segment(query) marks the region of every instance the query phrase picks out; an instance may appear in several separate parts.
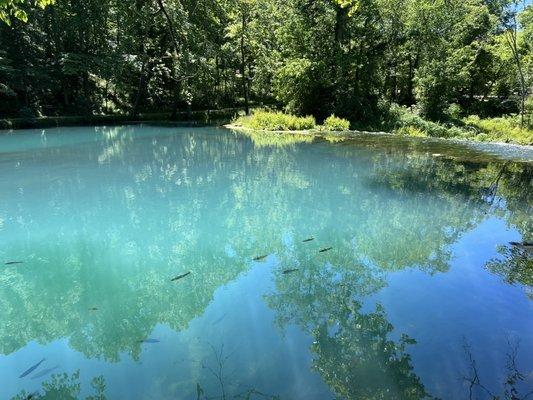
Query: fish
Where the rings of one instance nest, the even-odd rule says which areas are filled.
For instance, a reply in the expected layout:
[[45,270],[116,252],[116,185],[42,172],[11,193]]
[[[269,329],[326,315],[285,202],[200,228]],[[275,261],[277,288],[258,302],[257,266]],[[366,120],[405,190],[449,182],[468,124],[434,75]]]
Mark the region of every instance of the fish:
[[266,258],[267,257],[269,256],[267,255],[262,255],[260,256],[255,257],[254,256],[253,261],[258,261]]
[[215,325],[222,321],[225,317],[226,317],[227,313],[224,313],[224,314],[212,323],[212,325]]
[[43,377],[47,375],[58,368],[59,368],[59,365],[54,366],[54,367],[46,369],[35,375],[31,377],[32,380],[37,379]]
[[294,272],[300,270],[297,268],[293,268],[295,269],[287,269],[283,271],[283,274],[286,274]]
[[88,309],[91,311],[97,311],[98,309],[98,307],[92,307]]
[[5,262],[4,265],[11,265],[18,264],[22,264],[25,262],[23,261],[7,261],[9,262]]
[[175,277],[171,279],[171,281],[175,281],[183,278],[187,276],[192,273],[189,271],[187,272],[182,274]]
[[303,242],[309,242],[315,239],[313,238],[315,237],[312,237],[308,238],[302,241]]
[[35,370],[45,361],[45,358],[44,358],[36,364],[31,367],[22,373],[19,377],[20,378],[22,378],[33,372]]
[[320,253],[328,251],[332,249],[332,247],[328,247],[326,248],[320,249],[319,252]]
[[141,340],[140,339],[139,343],[159,343],[160,341],[158,339],[148,338],[147,339]]

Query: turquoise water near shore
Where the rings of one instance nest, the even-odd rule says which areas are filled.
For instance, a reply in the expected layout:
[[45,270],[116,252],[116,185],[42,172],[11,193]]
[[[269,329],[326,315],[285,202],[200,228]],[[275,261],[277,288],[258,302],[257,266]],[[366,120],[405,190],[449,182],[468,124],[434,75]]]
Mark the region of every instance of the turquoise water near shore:
[[[304,399],[374,399],[470,398],[488,398],[514,390],[523,395],[533,390],[533,270],[531,254],[508,243],[533,240],[533,165],[529,162],[504,160],[456,145],[371,136],[348,140],[247,135],[220,128],[183,128],[142,125],[26,130],[0,136],[0,398],[57,398],[158,399],[257,398]],[[44,358],[43,362],[25,377],[18,377]]]

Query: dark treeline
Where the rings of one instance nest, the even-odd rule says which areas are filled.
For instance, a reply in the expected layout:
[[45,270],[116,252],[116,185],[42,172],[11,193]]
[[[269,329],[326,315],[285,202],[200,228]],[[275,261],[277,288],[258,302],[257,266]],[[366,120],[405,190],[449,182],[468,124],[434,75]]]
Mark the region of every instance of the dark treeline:
[[298,114],[313,114],[320,120],[331,113],[367,124],[386,117],[392,103],[416,107],[424,117],[435,120],[474,114],[486,117],[514,113],[527,114],[533,67],[533,7],[507,0],[289,0],[55,0],[20,1],[0,0],[0,91],[0,117],[27,117],[45,115],[139,114],[149,112],[171,112],[239,106],[249,109],[250,104],[275,104]]

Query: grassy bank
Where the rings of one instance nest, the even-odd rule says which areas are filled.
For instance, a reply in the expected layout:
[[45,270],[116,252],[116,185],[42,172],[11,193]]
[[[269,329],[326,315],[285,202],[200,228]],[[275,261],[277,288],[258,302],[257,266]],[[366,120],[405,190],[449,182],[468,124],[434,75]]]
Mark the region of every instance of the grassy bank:
[[517,116],[510,116],[495,118],[482,119],[477,116],[471,116],[464,118],[451,120],[447,122],[435,122],[426,120],[415,113],[410,112],[404,109],[400,109],[394,113],[396,117],[393,120],[393,127],[392,132],[405,135],[424,137],[452,138],[488,142],[492,142],[511,143],[525,145],[533,145],[533,127],[521,126]]
[[268,131],[272,132],[279,131],[345,131],[349,130],[350,124],[346,119],[339,118],[334,115],[329,116],[322,125],[318,125],[313,116],[305,116],[303,117],[285,113],[260,110],[256,110],[250,116],[241,116],[232,121],[232,125],[235,126],[258,131]]
[[[402,107],[395,106],[391,108],[391,112],[385,121],[378,128],[370,127],[364,130],[371,131],[385,131],[401,135],[420,137],[428,137],[482,141],[512,143],[524,145],[533,145],[533,127],[521,127],[518,118],[514,116],[488,119],[481,119],[475,115],[462,119],[456,119],[445,122],[435,122],[426,120],[417,114]],[[241,116],[231,122],[233,126],[258,131],[307,131],[311,132],[346,131],[350,130],[350,123],[346,120],[333,115],[324,120],[322,125],[317,124],[315,118],[311,116],[301,117],[289,114],[261,110],[257,110],[249,116]]]
[[137,117],[133,118],[129,115],[102,115],[80,116],[45,117],[33,118],[22,118],[0,119],[0,129],[17,129],[44,128],[62,126],[103,125],[112,125],[143,122],[189,122],[203,124],[222,124],[230,121],[241,109],[223,109],[219,110],[208,110],[177,113],[174,117],[169,113],[157,113],[141,114]]

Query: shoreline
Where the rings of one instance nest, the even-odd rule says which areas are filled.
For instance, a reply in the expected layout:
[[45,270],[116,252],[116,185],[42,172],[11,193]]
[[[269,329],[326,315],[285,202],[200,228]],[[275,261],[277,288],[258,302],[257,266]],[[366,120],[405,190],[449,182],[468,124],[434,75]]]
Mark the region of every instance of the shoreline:
[[141,113],[135,118],[127,114],[106,115],[51,116],[24,118],[0,118],[0,135],[3,130],[8,131],[22,129],[34,129],[69,126],[79,126],[88,125],[92,126],[105,125],[139,124],[142,123],[178,123],[201,124],[220,124],[227,123],[242,109],[238,108],[227,108],[225,109],[181,111],[173,117],[171,112],[153,113]]
[[291,131],[292,130],[261,130],[249,128],[231,124],[226,124],[222,127],[232,130],[254,132],[260,133],[283,134],[291,134],[311,136],[326,136],[330,135],[348,139],[366,135],[389,136],[422,140],[426,140],[440,142],[446,142],[459,144],[476,145],[493,145],[521,150],[533,151],[533,145],[526,145],[515,143],[488,141],[478,141],[469,139],[434,137],[428,136],[423,137],[415,136],[402,135],[391,132],[375,131],[361,131],[357,130],[337,131],[328,131],[316,129]]

